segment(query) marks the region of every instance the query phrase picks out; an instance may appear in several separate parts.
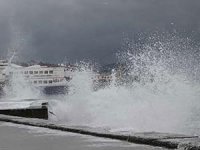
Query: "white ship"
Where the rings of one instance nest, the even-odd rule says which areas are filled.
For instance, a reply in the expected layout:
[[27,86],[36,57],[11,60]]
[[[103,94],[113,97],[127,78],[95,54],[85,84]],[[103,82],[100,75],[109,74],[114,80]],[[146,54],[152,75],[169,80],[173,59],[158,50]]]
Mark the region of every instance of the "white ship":
[[8,61],[4,60],[0,60],[0,89],[5,85],[6,79],[5,69],[8,65]]
[[0,79],[1,87],[3,87],[11,78],[20,76],[24,78],[26,82],[30,83],[30,85],[40,88],[46,93],[48,94],[55,93],[66,92],[67,90],[69,80],[72,78],[72,70],[69,69],[64,66],[51,67],[49,66],[34,65],[26,67],[17,65],[12,63],[13,64],[10,64],[6,61],[2,61],[4,60],[0,61]]

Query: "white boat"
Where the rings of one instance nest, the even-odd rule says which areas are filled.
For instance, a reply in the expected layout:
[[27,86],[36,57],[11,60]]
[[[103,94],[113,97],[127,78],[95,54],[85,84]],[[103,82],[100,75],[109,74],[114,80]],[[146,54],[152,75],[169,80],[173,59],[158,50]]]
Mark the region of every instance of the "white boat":
[[11,80],[14,76],[14,78],[21,77],[27,82],[31,85],[35,87],[41,88],[44,92],[48,94],[55,93],[59,93],[64,91],[66,92],[67,91],[68,83],[71,78],[71,74],[67,73],[68,71],[65,66],[61,66],[53,67],[48,66],[34,65],[26,67],[17,65],[12,63],[13,64],[9,64],[2,61],[2,64],[0,60],[0,66],[2,65],[1,71],[0,74],[0,81],[2,84],[2,85],[7,81]]
[[8,65],[8,61],[4,60],[0,60],[0,90],[5,84],[6,78],[5,69]]

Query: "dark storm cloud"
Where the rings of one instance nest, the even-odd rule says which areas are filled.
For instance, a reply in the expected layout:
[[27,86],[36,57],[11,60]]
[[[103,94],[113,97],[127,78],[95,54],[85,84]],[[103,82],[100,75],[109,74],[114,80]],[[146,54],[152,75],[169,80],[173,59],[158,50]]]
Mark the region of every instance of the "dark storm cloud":
[[[121,47],[124,35],[133,35],[142,32],[150,32],[156,30],[177,30],[184,31],[187,35],[194,34],[195,39],[199,39],[200,19],[199,21],[200,7],[200,0],[116,0],[0,0],[0,49],[2,56],[12,43],[20,43],[18,49],[22,58],[43,60],[51,62],[57,62],[65,60],[73,61],[86,59],[95,60],[102,63],[109,63],[115,61],[115,53],[122,48]],[[21,36],[15,36],[17,32]]]

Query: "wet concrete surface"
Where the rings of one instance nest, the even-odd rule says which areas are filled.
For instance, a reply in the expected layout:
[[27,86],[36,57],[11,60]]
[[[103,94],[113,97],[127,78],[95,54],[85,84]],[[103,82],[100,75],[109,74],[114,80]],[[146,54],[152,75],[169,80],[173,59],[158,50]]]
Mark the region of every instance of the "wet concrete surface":
[[148,146],[146,145],[140,145],[127,142],[109,139],[90,136],[86,135],[82,135],[73,133],[66,132],[53,130],[44,128],[36,127],[21,125],[14,124],[12,123],[0,122],[0,150],[164,150],[164,148]]

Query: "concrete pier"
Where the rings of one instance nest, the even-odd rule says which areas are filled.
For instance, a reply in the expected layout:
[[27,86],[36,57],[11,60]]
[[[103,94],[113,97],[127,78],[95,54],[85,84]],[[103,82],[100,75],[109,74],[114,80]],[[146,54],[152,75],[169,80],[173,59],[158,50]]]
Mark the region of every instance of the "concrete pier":
[[143,133],[131,133],[111,132],[107,130],[98,128],[94,128],[83,126],[69,126],[61,124],[57,124],[53,122],[46,120],[38,119],[34,119],[19,117],[14,116],[0,115],[0,121],[9,122],[26,125],[40,127],[48,128],[50,129],[64,131],[82,134],[86,135],[90,135],[94,136],[107,138],[120,140],[139,144],[144,144],[148,145],[155,146],[163,147],[171,149],[175,149],[196,150],[200,150],[200,138],[197,136],[192,136],[176,134],[164,133],[149,132]]
[[10,101],[0,102],[0,114],[15,116],[30,118],[48,119],[48,102],[44,100],[36,100],[30,99],[28,100],[14,101]]
[[0,134],[1,132],[0,141],[0,149],[3,150],[168,150],[164,148],[163,148],[146,145],[138,144],[131,143],[118,140],[116,140],[105,138],[96,137],[88,135],[84,135],[73,133],[54,130],[38,127],[34,127],[4,122],[0,122]]

